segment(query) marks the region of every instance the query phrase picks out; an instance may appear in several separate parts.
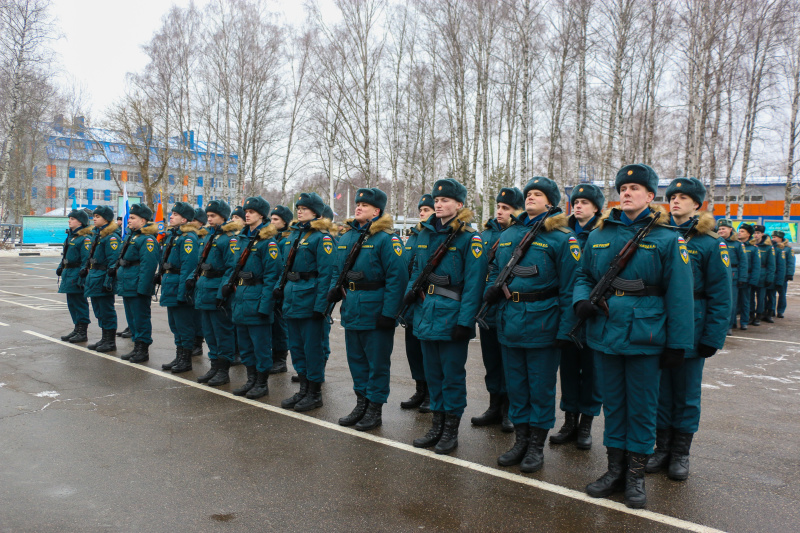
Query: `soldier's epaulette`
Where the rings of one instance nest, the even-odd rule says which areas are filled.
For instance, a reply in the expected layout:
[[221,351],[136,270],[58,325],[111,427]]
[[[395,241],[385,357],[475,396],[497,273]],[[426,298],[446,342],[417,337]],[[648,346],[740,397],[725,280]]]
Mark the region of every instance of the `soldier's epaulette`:
[[478,230],[469,225],[465,225],[463,231],[470,233],[474,233],[478,231]]
[[708,233],[709,236],[715,239],[721,238],[719,234],[713,231]]
[[570,233],[572,230],[568,227],[557,227],[556,229],[564,233]]

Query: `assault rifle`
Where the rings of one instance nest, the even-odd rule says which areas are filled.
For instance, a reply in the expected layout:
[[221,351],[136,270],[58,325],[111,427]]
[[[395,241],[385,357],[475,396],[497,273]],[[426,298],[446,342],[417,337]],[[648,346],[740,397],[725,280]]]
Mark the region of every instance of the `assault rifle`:
[[[636,234],[632,237],[612,260],[607,270],[589,294],[589,302],[600,309],[608,316],[609,312],[607,301],[612,292],[612,283],[628,264],[638,248],[641,241],[646,237],[657,222],[661,214],[659,211],[654,211],[650,222],[638,230]],[[579,318],[568,335],[578,347],[583,347],[577,335],[585,322],[585,318]]]
[[[523,237],[512,253],[511,257],[508,262],[498,275],[493,286],[503,291],[506,298],[510,298],[511,294],[508,288],[508,283],[510,283],[514,276],[513,271],[519,262],[526,254],[534,241],[542,231],[548,217],[558,209],[556,206],[550,206],[542,218],[534,224],[528,232]],[[476,321],[481,328],[486,329],[490,328],[484,319],[489,309],[493,303],[484,301],[475,318]],[[499,242],[499,238],[495,245],[496,247]]]
[[241,255],[228,282],[222,287],[221,292],[222,297],[221,302],[218,302],[218,307],[222,307],[224,303],[235,291],[236,286],[239,281],[242,270],[248,259],[253,247],[261,240],[259,235],[252,241],[248,241],[246,248],[243,250]]
[[100,231],[97,231],[97,233],[91,247],[89,256],[86,264],[79,272],[79,277],[84,279],[88,275],[88,271],[96,249],[99,243],[100,239]]
[[193,292],[196,286],[197,281],[199,278],[202,270],[202,266],[207,260],[216,235],[221,228],[221,226],[215,226],[214,231],[211,233],[198,261],[196,269],[192,277],[189,278],[186,282],[186,287],[188,291]]
[[[164,248],[157,272],[154,276],[153,281],[154,284],[157,288],[161,285],[164,272],[164,265],[169,257],[170,253],[176,242],[177,235],[177,231],[171,230],[170,239]],[[157,294],[158,290],[156,290],[156,301],[158,297]]]
[[291,272],[298,248],[301,240],[303,240],[299,235],[290,248],[279,283],[279,285],[276,291],[278,297],[275,298],[276,303],[282,300],[285,288],[288,281],[288,274]]
[[113,292],[113,286],[112,279],[116,278],[117,273],[125,254],[131,243],[133,235],[131,232],[128,236],[124,243],[121,251],[113,267],[109,268],[107,271],[107,275],[103,285],[103,290],[107,292]]
[[[335,290],[341,291],[343,297],[346,297],[346,291],[345,287],[347,280],[347,275],[354,265],[360,253],[363,243],[368,236],[372,221],[369,221],[356,242],[351,249],[344,263],[337,280],[333,288]],[[333,323],[331,316],[337,302],[332,302],[328,304],[325,313],[325,317],[328,322]]]
[[[441,264],[448,249],[453,241],[465,224],[463,221],[458,221],[458,227],[453,230],[447,237],[443,243],[436,249],[429,259],[426,265],[412,285],[411,292],[424,299],[424,292],[427,288],[429,284],[428,279],[435,269]],[[404,317],[411,304],[404,303],[402,308],[395,317],[403,327],[407,326]]]

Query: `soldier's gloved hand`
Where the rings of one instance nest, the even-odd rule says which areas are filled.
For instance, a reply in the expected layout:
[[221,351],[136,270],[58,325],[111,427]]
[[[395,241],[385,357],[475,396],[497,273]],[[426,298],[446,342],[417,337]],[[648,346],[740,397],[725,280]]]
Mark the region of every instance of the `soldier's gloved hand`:
[[588,300],[581,300],[574,304],[574,311],[577,317],[580,319],[586,320],[598,314],[598,308],[594,305]]
[[494,304],[498,302],[502,298],[503,294],[502,288],[498,287],[492,284],[484,293],[484,301],[489,304]]
[[215,303],[216,309],[220,310],[221,309],[224,307],[225,300],[221,298],[216,298]]
[[61,266],[56,269],[56,276],[58,276],[60,278],[62,276],[60,275],[64,273],[64,268],[65,267]]
[[311,318],[313,320],[319,321],[324,319],[324,314],[321,312],[317,311],[313,311]]
[[232,285],[230,283],[223,285],[221,291],[222,299],[225,300],[232,294],[234,290]]
[[327,303],[335,303],[341,301],[343,298],[342,291],[337,288],[329,290],[326,296]]
[[193,278],[189,278],[186,282],[185,284],[187,289],[191,291],[195,289],[196,285],[196,280]]
[[717,351],[717,349],[713,347],[700,343],[698,346],[697,350],[699,357],[707,358],[713,356]]
[[383,315],[379,315],[377,318],[376,325],[377,329],[381,329],[386,330],[395,329],[396,325],[395,319],[391,317],[387,317]]
[[679,367],[684,363],[685,350],[681,349],[665,348],[664,352],[661,354],[659,363],[660,369],[671,369]]
[[452,340],[457,342],[462,341],[469,340],[473,332],[472,328],[460,325],[455,325],[451,333]]
[[117,274],[117,269],[115,268],[109,268],[107,271],[107,275],[112,278],[115,278]]
[[87,277],[88,273],[88,269],[84,268],[83,268],[79,271],[79,275],[82,279],[83,278]]
[[404,305],[412,305],[417,299],[417,295],[414,291],[410,291],[404,295],[403,301]]
[[554,344],[556,348],[558,348],[562,350],[566,349],[575,348],[575,344],[571,341],[562,339],[556,339]]
[[793,276],[787,276],[786,279],[788,281],[793,281]]
[[279,288],[275,288],[273,291],[273,299],[276,300],[282,300],[284,295],[282,290]]

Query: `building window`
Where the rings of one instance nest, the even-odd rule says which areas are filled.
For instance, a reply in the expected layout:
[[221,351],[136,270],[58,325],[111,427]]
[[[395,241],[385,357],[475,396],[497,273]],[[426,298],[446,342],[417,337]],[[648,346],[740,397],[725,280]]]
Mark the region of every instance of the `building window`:
[[83,168],[77,168],[79,169],[75,169],[74,178],[81,179],[87,179],[87,169]]
[[91,189],[87,189],[86,192],[86,199],[88,202],[90,204],[94,202],[94,191]]
[[175,179],[173,175],[169,175],[168,179],[169,185],[174,185],[175,183]]
[[67,168],[62,166],[56,166],[56,178],[60,178],[63,179],[67,178],[68,174],[67,173]]

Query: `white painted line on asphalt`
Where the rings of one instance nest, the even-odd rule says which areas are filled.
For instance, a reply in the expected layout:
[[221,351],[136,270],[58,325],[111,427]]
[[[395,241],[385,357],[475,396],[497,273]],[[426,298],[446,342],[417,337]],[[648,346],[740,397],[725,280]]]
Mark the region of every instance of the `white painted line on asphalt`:
[[24,333],[96,356],[190,386],[220,396],[275,413],[355,437],[374,442],[428,458],[467,469],[583,502],[689,531],[701,533],[722,533],[722,531],[711,527],[651,511],[630,509],[621,503],[601,498],[593,498],[582,492],[546,482],[526,477],[476,463],[445,455],[438,455],[431,451],[345,427],[299,413],[242,397],[235,396],[228,392],[191,381],[167,372],[121,360],[117,357],[90,350],[84,347],[58,340],[34,331],[24,330]]
[[0,321],[0,326],[4,326],[7,327],[10,325],[2,322],[1,323]]
[[800,345],[800,342],[785,341],[765,338],[758,338],[740,337],[732,336],[728,338],[735,339],[748,340],[760,342],[769,342],[782,343],[789,344]]

